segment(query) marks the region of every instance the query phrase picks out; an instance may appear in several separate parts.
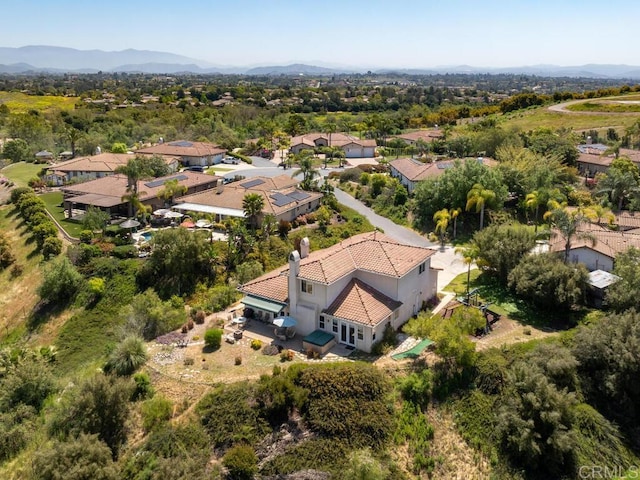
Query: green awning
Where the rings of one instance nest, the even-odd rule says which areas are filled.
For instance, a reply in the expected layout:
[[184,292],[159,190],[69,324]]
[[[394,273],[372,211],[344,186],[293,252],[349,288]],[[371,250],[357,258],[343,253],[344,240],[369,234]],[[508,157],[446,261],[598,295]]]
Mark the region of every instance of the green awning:
[[251,295],[247,295],[242,299],[242,303],[246,306],[260,310],[270,312],[276,314],[281,312],[286,305],[277,302],[256,297]]

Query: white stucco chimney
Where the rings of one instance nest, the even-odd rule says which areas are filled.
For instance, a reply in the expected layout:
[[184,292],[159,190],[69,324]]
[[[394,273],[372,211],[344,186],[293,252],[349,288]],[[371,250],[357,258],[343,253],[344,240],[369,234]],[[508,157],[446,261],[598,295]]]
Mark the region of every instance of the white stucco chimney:
[[310,249],[310,245],[308,237],[305,237],[301,239],[300,244],[300,258],[303,259],[309,256]]
[[300,269],[300,254],[295,250],[289,254],[289,266],[288,289],[289,305],[290,315],[295,315],[297,308],[297,294],[298,290],[297,285],[297,279]]

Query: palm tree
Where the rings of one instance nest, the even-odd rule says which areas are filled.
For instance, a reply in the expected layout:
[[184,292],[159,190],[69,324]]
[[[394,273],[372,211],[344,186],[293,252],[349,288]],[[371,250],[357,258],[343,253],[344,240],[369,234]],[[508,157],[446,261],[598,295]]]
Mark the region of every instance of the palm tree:
[[[338,127],[333,117],[327,117],[324,126],[324,130],[328,135],[328,144],[329,150],[331,157],[331,162],[333,161],[334,149],[332,142],[332,134],[337,131]],[[325,162],[324,168],[327,169],[327,158],[325,153]]]
[[606,195],[611,202],[617,204],[617,210],[620,211],[622,209],[624,201],[636,196],[640,195],[640,186],[637,180],[631,172],[618,170],[620,169],[610,168],[607,174],[602,175],[598,183],[598,189],[595,195]]
[[572,243],[574,239],[589,240],[593,246],[597,240],[591,232],[585,232],[580,230],[581,225],[587,222],[587,218],[581,210],[568,211],[567,209],[561,208],[553,211],[550,216],[552,224],[557,231],[554,235],[560,235],[565,241],[564,262],[567,264]]
[[258,220],[261,215],[264,208],[264,200],[263,196],[257,193],[249,193],[244,196],[243,201],[243,210],[250,228],[255,231],[255,230],[258,225]]
[[467,197],[466,212],[475,209],[476,213],[480,213],[480,229],[483,229],[485,207],[490,205],[496,200],[496,195],[494,191],[486,189],[480,184],[475,184],[469,192],[468,191]]
[[471,241],[470,243],[463,247],[456,248],[455,252],[462,255],[464,263],[466,263],[468,267],[467,276],[467,287],[466,292],[467,302],[469,302],[470,288],[470,272],[472,264],[476,262],[480,255],[480,248],[475,242]]
[[541,202],[541,196],[537,190],[534,191],[526,195],[525,200],[525,207],[529,210],[535,210],[535,232],[537,232],[538,226],[538,217],[539,209]]
[[615,216],[610,209],[602,205],[596,204],[588,207],[583,210],[584,214],[588,218],[593,222],[599,225],[603,219],[606,220],[606,223],[611,226],[615,220]]
[[146,205],[140,200],[140,196],[145,195],[147,192],[140,192],[132,190],[128,187],[125,194],[121,197],[121,201],[128,203],[128,214],[130,218],[135,217],[140,211],[144,214],[150,212],[151,208],[150,206]]
[[311,151],[306,149],[297,154],[299,169],[293,172],[292,177],[302,174],[303,175],[303,179],[301,183],[301,188],[304,190],[312,190],[314,185],[314,179],[321,174],[314,168],[312,155],[310,155]]
[[170,203],[173,203],[173,200],[176,195],[182,195],[186,193],[189,189],[184,185],[180,185],[178,179],[172,179],[164,182],[164,188],[157,195]]
[[262,235],[265,240],[277,232],[278,226],[277,220],[275,215],[268,213],[270,214],[265,214],[262,223]]
[[445,208],[438,211],[434,214],[433,219],[436,223],[435,228],[435,232],[439,239],[442,247],[444,247],[448,228],[451,217],[449,210]]
[[143,176],[143,169],[140,160],[136,157],[128,160],[127,164],[119,166],[113,171],[117,174],[124,174],[127,178],[127,191],[129,192],[138,193],[138,182]]
[[454,208],[449,211],[454,223],[453,224],[453,237],[455,240],[457,233],[457,219],[461,212],[462,212],[461,208]]

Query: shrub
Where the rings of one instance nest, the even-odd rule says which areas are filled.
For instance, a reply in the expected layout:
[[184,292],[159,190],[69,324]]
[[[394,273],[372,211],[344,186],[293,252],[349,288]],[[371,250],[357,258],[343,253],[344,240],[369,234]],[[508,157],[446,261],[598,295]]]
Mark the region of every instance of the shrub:
[[190,366],[194,365],[195,361],[193,357],[185,357],[183,361],[183,365],[186,366]]
[[133,378],[135,386],[131,399],[134,400],[150,398],[154,395],[154,390],[151,384],[150,378],[148,374],[143,372],[133,374]]
[[187,324],[183,324],[185,325],[182,325],[181,329],[181,333],[186,334],[188,332],[188,328]]
[[20,201],[23,195],[33,193],[35,192],[29,187],[19,187],[12,190],[10,196],[10,201],[15,205],[17,205]]
[[250,343],[250,347],[254,350],[260,350],[261,347],[262,349],[262,341],[258,339],[253,339]]
[[280,357],[281,361],[291,361],[294,359],[294,355],[295,355],[293,351],[289,349],[285,349],[280,352]]
[[188,330],[192,330],[193,329],[195,325],[193,321],[193,320],[190,319],[187,323],[187,326]]
[[38,293],[43,300],[50,303],[56,303],[63,304],[74,298],[84,280],[81,275],[65,256],[52,263],[44,273],[43,282],[38,289]]
[[141,404],[141,410],[144,432],[149,432],[157,428],[166,422],[171,418],[172,414],[173,405],[171,401],[161,395],[157,395]]
[[57,256],[62,252],[63,245],[61,240],[56,236],[48,236],[44,241],[42,247],[42,252],[43,256],[47,259]]
[[204,339],[205,343],[205,347],[212,350],[218,350],[221,345],[222,336],[223,332],[221,329],[209,329],[205,331]]
[[15,263],[12,267],[10,272],[11,278],[16,278],[20,276],[24,272],[24,268],[22,264]]
[[397,342],[397,333],[390,324],[387,324],[384,330],[382,339],[378,342],[373,345],[372,352],[375,355],[382,355],[387,353],[392,350],[395,346]]
[[93,235],[92,231],[88,230],[82,230],[79,235],[79,238],[80,242],[87,244],[91,243],[93,236]]
[[13,264],[16,260],[15,255],[12,253],[11,248],[8,242],[2,233],[0,233],[0,270],[2,270]]
[[206,315],[204,311],[202,310],[198,310],[195,315],[195,323],[198,324],[204,324],[206,317]]
[[242,364],[242,357],[240,356],[236,356],[234,360],[234,364],[237,366]]
[[404,399],[413,403],[418,406],[425,408],[429,401],[431,396],[433,383],[433,377],[430,371],[426,369],[422,370],[424,371],[412,373],[403,379],[400,385],[400,389]]
[[136,336],[129,336],[122,341],[111,354],[105,366],[105,371],[115,373],[116,375],[125,376],[132,374],[146,363],[147,358],[146,347],[143,340]]
[[223,458],[222,462],[228,471],[228,478],[232,480],[252,480],[258,471],[257,463],[258,459],[254,451],[251,447],[244,445],[241,445],[230,448]]
[[113,248],[112,253],[116,258],[124,259],[129,258],[133,258],[137,256],[137,250],[135,246],[131,245],[120,245]]

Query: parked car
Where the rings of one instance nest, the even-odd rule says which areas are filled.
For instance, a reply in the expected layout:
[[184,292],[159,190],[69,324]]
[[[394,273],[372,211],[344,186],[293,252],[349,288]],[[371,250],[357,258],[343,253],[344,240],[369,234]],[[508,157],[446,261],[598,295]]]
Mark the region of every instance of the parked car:
[[238,158],[231,156],[227,156],[223,159],[223,163],[228,164],[234,164],[236,165],[240,163],[240,161]]
[[187,168],[187,170],[192,171],[203,173],[205,171],[206,167],[198,165],[194,166],[191,166]]

